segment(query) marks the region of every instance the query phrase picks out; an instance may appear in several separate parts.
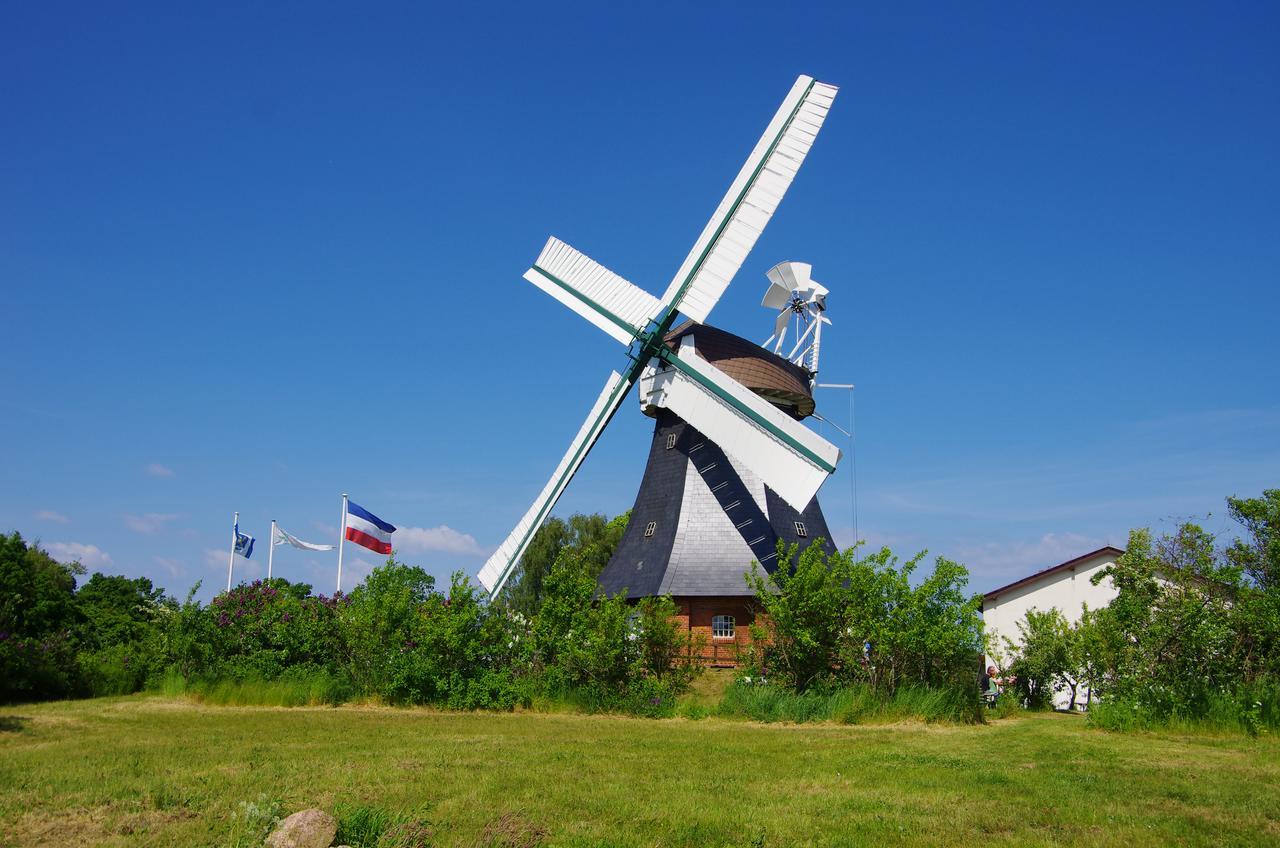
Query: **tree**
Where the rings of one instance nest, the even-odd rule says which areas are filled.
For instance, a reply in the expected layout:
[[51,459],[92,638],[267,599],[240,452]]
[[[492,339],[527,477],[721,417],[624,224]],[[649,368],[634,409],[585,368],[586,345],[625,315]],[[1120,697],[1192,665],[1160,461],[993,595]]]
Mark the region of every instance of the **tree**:
[[778,562],[795,564],[766,575],[755,563],[747,579],[765,616],[752,630],[755,669],[789,688],[800,690],[861,681],[891,692],[906,684],[962,688],[973,684],[973,665],[982,645],[981,596],[965,594],[968,576],[966,568],[945,558],[936,559],[933,572],[913,588],[910,579],[926,554],[922,553],[901,564],[888,548],[858,560],[856,547],[828,555],[818,540],[796,557],[796,548],[779,546]]
[[173,608],[173,599],[167,599],[163,589],[154,586],[148,577],[131,578],[116,575],[110,576],[95,572],[76,594],[76,600],[81,616],[79,624],[79,642],[85,648],[98,649],[117,644],[143,642],[150,638],[163,608]]
[[56,561],[36,544],[28,545],[18,532],[0,536],[0,702],[65,696],[76,691],[79,685],[74,646],[74,632],[80,621],[74,595],[76,576],[85,572],[77,563],[67,565]]
[[1240,568],[1263,590],[1280,590],[1280,489],[1264,490],[1262,498],[1241,499],[1234,497],[1227,498],[1229,514],[1245,529],[1246,538],[1235,540],[1225,553],[1233,564]]
[[434,590],[435,579],[422,568],[407,565],[389,557],[384,564],[376,567],[350,594],[337,614],[343,654],[343,664],[358,689],[365,692],[382,692],[391,675],[390,666],[411,641],[415,618]]
[[1168,535],[1156,538],[1146,529],[1131,531],[1126,553],[1092,579],[1096,581],[1110,577],[1119,592],[1112,602],[1092,616],[1093,642],[1089,652],[1103,667],[1097,675],[1109,699],[1131,703],[1137,711],[1154,719],[1204,716],[1227,701],[1253,701],[1252,686],[1275,679],[1280,626],[1274,591],[1265,591],[1246,578],[1237,558],[1239,548],[1220,548],[1213,535],[1189,521]]
[[603,571],[625,531],[630,515],[628,511],[612,519],[602,514],[573,514],[567,521],[554,517],[546,521],[535,534],[515,570],[503,590],[501,598],[507,606],[528,618],[537,613],[544,595],[544,583],[553,565],[565,550],[573,552],[577,561],[593,580]]
[[1066,688],[1070,693],[1069,709],[1074,710],[1079,684],[1083,676],[1081,672],[1081,642],[1079,629],[1069,623],[1057,607],[1042,611],[1032,608],[1017,625],[1020,636],[1018,642],[1005,637],[1006,649],[1013,658],[1007,668],[1016,678],[1016,686],[1024,702],[1031,708],[1046,708],[1052,706],[1054,693]]

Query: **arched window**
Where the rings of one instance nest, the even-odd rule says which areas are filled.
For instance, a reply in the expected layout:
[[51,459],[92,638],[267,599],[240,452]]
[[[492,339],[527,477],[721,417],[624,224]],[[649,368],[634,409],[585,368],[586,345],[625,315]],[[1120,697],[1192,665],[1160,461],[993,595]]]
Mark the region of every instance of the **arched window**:
[[729,615],[715,615],[712,619],[712,637],[718,639],[731,639],[735,637],[735,620],[733,616]]

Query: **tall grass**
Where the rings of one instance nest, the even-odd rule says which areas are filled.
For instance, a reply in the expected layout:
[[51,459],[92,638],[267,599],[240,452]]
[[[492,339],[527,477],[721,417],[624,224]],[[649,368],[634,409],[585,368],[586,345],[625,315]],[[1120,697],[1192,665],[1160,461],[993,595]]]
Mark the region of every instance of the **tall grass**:
[[252,679],[236,680],[187,680],[173,671],[167,672],[155,687],[158,692],[168,697],[185,697],[200,703],[224,706],[265,706],[286,707],[338,705],[351,699],[353,693],[349,684],[322,670],[287,675],[275,680]]
[[1245,733],[1256,736],[1262,733],[1280,731],[1280,683],[1261,683],[1242,687],[1234,693],[1212,693],[1194,709],[1157,709],[1133,699],[1109,698],[1093,704],[1088,711],[1089,724],[1111,731],[1136,731],[1173,730],[1182,732]]
[[979,723],[984,720],[982,707],[971,694],[962,690],[907,686],[889,694],[866,685],[857,685],[828,692],[791,692],[775,686],[739,683],[729,687],[715,713],[721,717],[742,718],[765,722],[790,722],[799,723],[830,721],[847,724],[882,723],[913,720],[927,722]]

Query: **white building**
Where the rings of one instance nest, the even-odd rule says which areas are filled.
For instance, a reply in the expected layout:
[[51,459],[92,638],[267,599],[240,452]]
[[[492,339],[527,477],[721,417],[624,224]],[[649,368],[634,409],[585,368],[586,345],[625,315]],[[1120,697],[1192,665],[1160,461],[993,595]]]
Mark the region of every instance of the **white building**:
[[[1079,622],[1085,604],[1091,609],[1103,607],[1116,597],[1117,591],[1109,576],[1094,586],[1092,576],[1114,562],[1124,551],[1108,546],[1048,568],[987,593],[983,602],[983,618],[993,655],[984,658],[984,664],[1003,669],[1002,652],[1005,636],[1016,643],[1020,641],[1019,623],[1030,609],[1045,611],[1055,607],[1072,623]],[[1071,693],[1063,691],[1055,696],[1055,705],[1060,708],[1067,708]],[[1078,705],[1085,699],[1085,692],[1077,694]]]

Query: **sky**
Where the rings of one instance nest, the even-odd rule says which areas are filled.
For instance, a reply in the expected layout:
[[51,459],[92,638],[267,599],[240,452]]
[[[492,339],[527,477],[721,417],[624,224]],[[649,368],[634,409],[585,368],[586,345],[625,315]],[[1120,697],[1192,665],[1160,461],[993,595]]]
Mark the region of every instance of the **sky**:
[[[819,412],[857,437],[814,423],[847,454],[819,496],[837,541],[950,557],[970,566],[973,589],[985,591],[1151,526],[1158,532],[1187,517],[1230,533],[1223,498],[1280,486],[1280,50],[1280,9],[1273,4],[806,4],[450,4],[4,4],[0,29],[0,317],[0,525],[92,570],[149,577],[175,595],[208,598],[225,584],[232,511],[260,544],[236,580],[263,575],[270,519],[309,542],[336,542],[343,493],[396,526],[397,555],[438,575],[476,571],[542,487],[623,349],[520,277],[552,234],[656,295],[664,289],[798,74],[841,87],[827,122],[784,202],[710,318],[717,326],[763,342],[774,316],[759,306],[771,265],[805,260],[831,292],[820,380],[856,384],[852,419],[848,392],[820,391]],[[616,417],[555,511],[621,513],[635,498],[653,428],[633,397]],[[278,548],[274,574],[333,591],[335,556]],[[380,557],[349,545],[343,584],[349,589]]]

